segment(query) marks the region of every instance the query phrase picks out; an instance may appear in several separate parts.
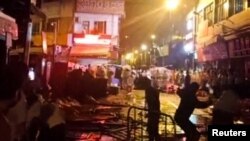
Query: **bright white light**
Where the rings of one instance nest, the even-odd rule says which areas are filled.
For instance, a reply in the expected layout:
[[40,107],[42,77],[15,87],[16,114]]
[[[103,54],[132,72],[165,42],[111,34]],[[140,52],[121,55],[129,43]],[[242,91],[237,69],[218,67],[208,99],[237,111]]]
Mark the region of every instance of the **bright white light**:
[[229,2],[225,2],[223,6],[224,8],[224,10],[228,10],[229,8]]
[[193,37],[193,33],[188,33],[185,37],[186,40],[192,39]]
[[42,62],[42,67],[45,67],[46,61],[43,57]]
[[129,54],[126,54],[125,58],[126,60],[130,60],[132,57],[132,53],[127,53]]
[[102,39],[101,40],[100,35],[96,35],[86,34],[84,38],[76,38],[75,36],[74,41],[76,44],[95,44],[106,45],[110,45],[111,41],[111,37],[110,39]]
[[30,69],[28,73],[29,79],[33,81],[35,78],[35,73],[33,69],[34,68],[30,68]]
[[187,30],[192,30],[193,28],[193,20],[191,19],[190,18],[187,22]]
[[167,0],[166,3],[166,8],[172,10],[176,9],[179,3],[179,0]]
[[194,52],[193,51],[193,47],[194,49],[193,44],[194,43],[190,42],[184,45],[184,51],[188,53]]
[[134,53],[137,54],[139,53],[138,50],[135,50]]
[[141,48],[143,51],[147,50],[147,45],[146,44],[142,44],[141,47]]
[[157,37],[154,35],[155,34],[151,35],[151,39],[153,40]]
[[198,56],[196,51],[194,54],[194,59],[198,59]]

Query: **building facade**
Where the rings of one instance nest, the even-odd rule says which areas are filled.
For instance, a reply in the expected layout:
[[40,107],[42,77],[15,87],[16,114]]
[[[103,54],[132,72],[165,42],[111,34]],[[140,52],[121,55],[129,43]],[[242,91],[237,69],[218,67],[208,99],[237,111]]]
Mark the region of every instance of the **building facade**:
[[42,46],[42,32],[46,32],[46,37],[48,46],[51,46],[55,44],[63,46],[67,46],[70,45],[68,38],[69,34],[72,34],[73,28],[73,16],[75,4],[74,0],[42,0],[41,6],[41,10],[46,16],[46,20],[45,22],[41,22],[41,20],[33,20],[33,39],[32,37],[33,42],[33,46]]
[[120,19],[124,16],[124,0],[43,0],[41,6],[41,10],[46,16],[47,14],[47,19],[45,23],[40,21],[33,21],[33,46],[42,46],[44,39],[41,33],[45,30],[46,36],[46,42],[47,46],[59,45],[60,46],[71,46],[70,56],[70,60],[76,63],[85,64],[97,64],[107,63],[111,60],[118,59],[119,38],[120,23]]
[[72,57],[81,58],[80,60],[81,64],[105,64],[109,62],[113,59],[118,59],[118,53],[117,49],[119,48],[120,19],[124,16],[124,0],[76,0],[76,5],[74,15],[73,43],[73,47],[70,53]]
[[191,39],[193,43],[194,50],[197,54],[197,59],[199,63],[211,63],[214,67],[218,67],[231,68],[249,77],[250,67],[250,42],[250,0],[200,0],[194,9],[192,10],[187,18],[188,20],[193,19],[193,30],[187,34],[187,41]]

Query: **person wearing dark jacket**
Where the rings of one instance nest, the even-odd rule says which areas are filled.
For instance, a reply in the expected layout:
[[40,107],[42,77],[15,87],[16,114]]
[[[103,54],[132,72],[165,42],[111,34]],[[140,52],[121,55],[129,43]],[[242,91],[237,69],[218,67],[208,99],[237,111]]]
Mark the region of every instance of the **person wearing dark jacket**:
[[187,140],[188,141],[198,141],[200,136],[200,134],[197,130],[196,127],[189,119],[194,110],[195,109],[198,102],[197,98],[196,97],[196,92],[197,92],[199,88],[199,84],[195,82],[193,82],[187,87],[178,91],[178,93],[181,99],[180,103],[175,113],[174,118],[177,124],[184,130]]
[[64,118],[61,113],[61,110],[55,104],[51,103],[46,103],[48,104],[44,104],[41,108],[40,115],[40,130],[39,128],[40,133],[37,139],[37,141],[66,141],[66,127]]
[[147,129],[149,136],[149,141],[159,141],[160,139],[158,131],[159,124],[160,110],[159,89],[158,91],[157,86],[157,82],[153,80],[145,79],[146,86],[145,89],[145,98],[148,110],[148,114]]

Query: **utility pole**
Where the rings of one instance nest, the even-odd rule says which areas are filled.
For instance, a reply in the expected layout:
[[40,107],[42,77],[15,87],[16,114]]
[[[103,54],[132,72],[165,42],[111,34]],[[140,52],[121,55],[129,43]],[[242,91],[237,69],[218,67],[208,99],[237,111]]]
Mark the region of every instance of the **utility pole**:
[[26,43],[24,49],[24,62],[28,65],[29,65],[30,53],[31,42],[32,34],[32,22],[29,22],[28,25],[26,39]]
[[194,16],[194,20],[193,18],[194,22],[194,26],[193,33],[194,31],[193,36],[193,41],[194,49],[192,57],[192,63],[193,71],[196,71],[196,66],[195,55],[197,51],[197,31],[198,25],[197,27],[198,21],[197,16],[199,16],[199,14],[195,11],[197,11],[197,7],[198,7],[199,0],[196,0],[195,3],[194,10],[194,14],[193,12]]
[[26,13],[28,16],[27,29],[26,36],[26,40],[24,48],[24,64],[25,62],[28,66],[29,64],[30,48],[31,44],[32,32],[32,22],[30,18],[31,8],[31,1],[29,0],[24,1],[26,2],[27,6],[26,8],[27,8],[25,12],[28,12]]
[[57,38],[58,28],[57,30],[58,26],[58,23],[57,22],[53,22],[52,24],[54,27],[54,43],[53,47],[52,60],[52,64],[54,65],[55,61],[55,57],[56,53],[55,55],[57,42]]

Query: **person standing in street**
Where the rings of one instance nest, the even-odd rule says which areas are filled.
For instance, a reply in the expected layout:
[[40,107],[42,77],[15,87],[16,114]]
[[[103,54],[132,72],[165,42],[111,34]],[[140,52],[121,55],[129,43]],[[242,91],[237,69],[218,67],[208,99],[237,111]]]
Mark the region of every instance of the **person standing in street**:
[[187,139],[186,141],[198,141],[200,137],[200,133],[197,131],[196,127],[189,119],[191,115],[196,107],[198,103],[198,101],[196,97],[196,92],[197,92],[199,88],[199,84],[195,82],[192,82],[187,88],[185,85],[184,89],[181,89],[177,92],[181,99],[180,103],[175,113],[174,118],[176,122],[184,131]]
[[149,141],[159,141],[160,139],[159,133],[158,131],[159,126],[160,110],[160,106],[159,93],[160,93],[158,89],[158,84],[156,79],[153,79],[151,80],[147,78],[145,84],[146,82],[145,93],[145,98],[148,110],[148,114],[147,129],[149,136]]

